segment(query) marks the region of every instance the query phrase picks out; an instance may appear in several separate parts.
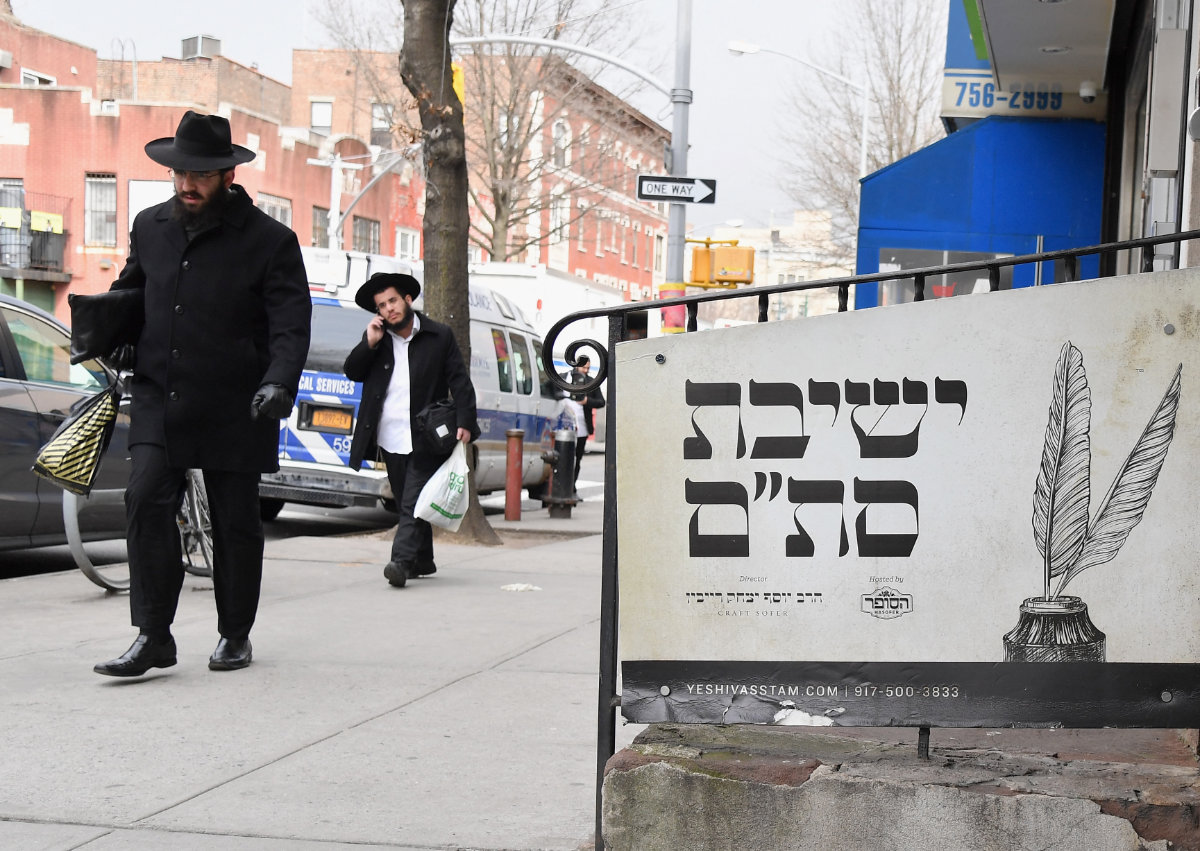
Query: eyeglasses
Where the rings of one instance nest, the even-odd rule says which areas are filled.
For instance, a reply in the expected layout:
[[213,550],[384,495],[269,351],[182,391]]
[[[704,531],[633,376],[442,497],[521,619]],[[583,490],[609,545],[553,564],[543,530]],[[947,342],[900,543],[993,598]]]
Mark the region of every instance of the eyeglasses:
[[196,182],[208,181],[222,174],[222,170],[198,171],[194,171],[173,169],[169,169],[168,172],[173,179],[184,180],[189,180]]

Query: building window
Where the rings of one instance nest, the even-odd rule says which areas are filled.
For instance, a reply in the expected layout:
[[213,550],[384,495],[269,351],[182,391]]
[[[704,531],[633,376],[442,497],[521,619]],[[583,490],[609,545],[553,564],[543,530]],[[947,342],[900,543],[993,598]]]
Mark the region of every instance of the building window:
[[56,85],[56,78],[28,69],[21,69],[21,86],[52,86]]
[[581,201],[579,211],[579,216],[577,220],[577,248],[579,252],[586,252],[587,247],[586,242],[585,229],[584,224],[586,220],[587,208]]
[[328,136],[332,129],[332,101],[310,101],[310,128],[313,132]]
[[631,250],[630,265],[636,268],[638,261],[638,245],[640,237],[640,223],[636,221],[633,225],[633,236],[631,242]]
[[290,199],[259,192],[256,202],[256,206],[272,218],[290,228],[292,221],[292,203]]
[[85,245],[115,247],[117,243],[117,199],[115,174],[103,174],[87,173],[85,177]]
[[353,227],[352,250],[370,253],[380,253],[380,221],[354,216],[353,221]]
[[396,245],[395,254],[398,258],[413,261],[420,259],[420,241],[421,235],[419,231],[407,228],[396,227]]
[[500,149],[506,149],[513,145],[517,144],[514,140],[520,130],[520,124],[519,115],[502,109],[498,115],[499,123],[497,138]]
[[549,242],[554,245],[569,238],[568,225],[570,202],[566,195],[559,193],[552,196],[550,207],[550,227]]
[[312,235],[311,244],[315,247],[327,247],[329,239],[329,210],[326,208],[315,206],[312,209]]
[[570,142],[570,134],[566,120],[559,119],[553,126],[552,132],[553,138],[553,163],[556,167],[565,168],[568,164],[568,150]]
[[655,272],[662,272],[662,262],[664,243],[664,239],[662,235],[655,235],[654,240],[653,268]]
[[603,256],[603,216],[598,210],[595,219],[595,252],[596,256]]
[[482,248],[474,243],[470,243],[468,246],[468,262],[475,264],[483,262],[483,255]]
[[381,147],[390,148],[392,144],[393,105],[383,103],[372,103],[372,117],[371,144]]

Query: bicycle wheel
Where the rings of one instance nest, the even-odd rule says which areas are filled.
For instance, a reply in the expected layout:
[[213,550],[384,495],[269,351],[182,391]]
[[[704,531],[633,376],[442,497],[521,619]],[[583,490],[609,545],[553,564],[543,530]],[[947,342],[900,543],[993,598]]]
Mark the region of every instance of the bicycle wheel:
[[76,564],[88,579],[100,587],[110,592],[127,591],[130,584],[128,562],[101,565],[93,563],[84,548],[79,525],[79,514],[87,503],[122,499],[122,491],[94,491],[90,497],[82,497],[64,490],[62,504],[64,525],[67,537],[69,549]]
[[197,576],[211,577],[213,560],[211,515],[202,473],[197,470],[189,470],[183,502],[177,517],[180,530],[184,560],[183,565],[187,572]]

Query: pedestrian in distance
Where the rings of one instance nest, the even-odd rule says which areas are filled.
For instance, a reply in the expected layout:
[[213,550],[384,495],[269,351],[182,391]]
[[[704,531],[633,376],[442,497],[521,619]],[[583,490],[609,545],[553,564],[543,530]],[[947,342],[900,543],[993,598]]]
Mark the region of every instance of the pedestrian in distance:
[[249,634],[256,618],[261,585],[264,539],[258,499],[259,473],[278,471],[278,420],[289,415],[309,345],[311,304],[301,252],[294,231],[261,212],[234,178],[235,166],[253,160],[253,151],[231,143],[230,124],[224,117],[186,112],[174,136],[157,139],[144,146],[148,157],[171,170],[174,198],[138,213],[131,228],[128,260],[111,289],[144,291],[144,324],[134,348],[130,432],[131,477],[126,492],[131,620],[140,633],[125,655],[93,667],[98,674],[128,678],[177,664],[177,649],[171,630],[185,573],[177,520],[189,468],[202,470],[212,517],[214,591],[219,639],[208,668],[220,671],[245,668],[253,659]]
[[430,450],[414,427],[419,413],[432,403],[449,397],[453,404],[457,440],[467,444],[479,437],[475,391],[460,349],[449,326],[436,322],[411,307],[420,292],[420,283],[410,275],[399,273],[376,273],[357,290],[354,302],[373,314],[358,345],[349,354],[343,367],[346,377],[364,384],[348,462],[351,469],[360,469],[364,459],[382,456],[399,516],[389,561],[383,572],[390,585],[403,588],[410,578],[428,576],[436,572],[431,525],[413,514],[421,490],[449,454]]
[[[576,484],[580,473],[582,459],[586,449],[587,441],[593,437],[595,430],[595,410],[605,407],[606,401],[598,385],[590,391],[583,395],[581,402],[583,410],[583,417],[586,428],[586,434],[581,433],[577,439],[577,446],[574,479]],[[576,367],[570,372],[570,379],[573,384],[583,384],[588,380],[590,371],[590,358],[585,354],[580,354],[576,361]]]

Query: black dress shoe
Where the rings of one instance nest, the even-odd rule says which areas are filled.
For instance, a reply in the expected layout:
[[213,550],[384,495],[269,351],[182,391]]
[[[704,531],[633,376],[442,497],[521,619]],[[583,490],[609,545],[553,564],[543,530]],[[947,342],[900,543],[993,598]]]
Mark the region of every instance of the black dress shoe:
[[435,562],[431,559],[427,560],[418,560],[412,570],[412,574],[418,578],[431,575],[437,572],[437,568]]
[[405,587],[407,580],[410,576],[415,575],[415,567],[413,563],[408,561],[393,561],[388,562],[384,569],[384,576],[392,586],[401,588]]
[[234,670],[247,667],[252,662],[252,648],[249,639],[232,639],[221,637],[209,661],[209,670]]
[[135,677],[143,675],[152,668],[165,668],[177,664],[177,653],[175,641],[171,636],[164,640],[156,639],[141,633],[126,652],[121,656],[110,661],[96,664],[93,670],[99,674],[117,677]]

